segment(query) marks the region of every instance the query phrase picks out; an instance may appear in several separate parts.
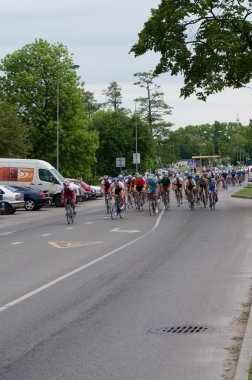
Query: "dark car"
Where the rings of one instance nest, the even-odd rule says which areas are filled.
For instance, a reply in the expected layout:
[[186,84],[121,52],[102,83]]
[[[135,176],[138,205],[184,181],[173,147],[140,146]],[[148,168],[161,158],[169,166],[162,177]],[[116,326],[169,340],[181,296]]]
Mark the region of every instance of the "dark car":
[[31,211],[38,210],[43,206],[51,204],[51,200],[50,196],[46,193],[42,191],[30,188],[25,186],[13,185],[12,187],[16,189],[18,191],[22,191],[24,194],[25,208],[27,211]]

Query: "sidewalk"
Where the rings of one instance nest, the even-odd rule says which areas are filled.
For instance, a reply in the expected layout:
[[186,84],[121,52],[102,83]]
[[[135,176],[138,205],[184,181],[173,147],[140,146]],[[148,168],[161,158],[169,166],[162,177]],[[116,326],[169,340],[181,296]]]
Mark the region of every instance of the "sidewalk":
[[[250,313],[245,333],[243,339],[241,350],[238,361],[235,375],[234,380],[248,380],[250,364],[252,359],[252,313],[250,309]],[[252,199],[252,197],[248,196],[240,196],[232,193],[231,197],[245,199]]]
[[237,365],[236,372],[234,379],[235,380],[248,380],[248,376],[249,376],[248,372],[250,367],[250,363],[252,359],[252,314],[250,309],[250,313],[245,333],[239,358]]

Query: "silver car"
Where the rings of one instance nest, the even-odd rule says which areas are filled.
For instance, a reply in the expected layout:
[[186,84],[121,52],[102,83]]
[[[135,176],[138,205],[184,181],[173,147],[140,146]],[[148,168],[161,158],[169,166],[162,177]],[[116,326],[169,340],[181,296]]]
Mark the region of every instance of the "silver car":
[[24,208],[25,203],[24,198],[24,194],[20,192],[17,192],[16,189],[8,185],[0,185],[0,192],[3,196],[4,210],[2,213],[7,214],[13,214],[15,213],[17,209]]

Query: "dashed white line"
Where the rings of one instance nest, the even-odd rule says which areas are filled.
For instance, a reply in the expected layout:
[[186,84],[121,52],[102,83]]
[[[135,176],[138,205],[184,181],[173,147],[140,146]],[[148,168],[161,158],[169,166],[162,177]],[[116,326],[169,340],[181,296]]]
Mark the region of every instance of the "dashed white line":
[[11,245],[16,245],[24,243],[22,242],[21,242],[17,241],[19,242],[15,242],[8,244]]
[[41,237],[51,236],[53,234],[48,233],[47,234],[43,234],[39,236]]
[[9,232],[1,233],[0,236],[6,236],[14,233],[17,231],[11,231]]

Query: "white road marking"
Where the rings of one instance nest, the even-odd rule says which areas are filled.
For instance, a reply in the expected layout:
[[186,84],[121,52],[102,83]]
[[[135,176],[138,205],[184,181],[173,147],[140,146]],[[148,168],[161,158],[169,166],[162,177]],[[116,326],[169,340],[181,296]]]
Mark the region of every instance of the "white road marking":
[[39,236],[41,237],[51,236],[53,234],[48,233],[47,234],[43,234]]
[[1,233],[0,236],[6,236],[14,233],[17,231],[11,231],[9,232]]
[[101,244],[103,242],[99,241],[79,241],[69,242],[63,241],[65,242],[48,242],[48,244],[56,248],[71,248],[83,246],[93,245],[97,244]]
[[66,279],[70,277],[79,272],[80,272],[93,265],[113,255],[138,241],[143,239],[152,233],[159,226],[161,218],[164,213],[164,208],[158,217],[154,226],[152,229],[143,235],[138,237],[135,239],[121,246],[94,260],[72,271],[65,274],[65,275],[61,276],[50,282],[30,292],[0,307],[0,312],[10,308],[35,295]]
[[8,244],[11,245],[16,245],[24,243],[22,242],[18,241],[20,242],[15,242]]
[[137,230],[122,230],[119,228],[115,228],[109,231],[114,232],[121,232],[132,233],[136,233],[141,231]]
[[89,222],[84,223],[88,225],[90,224],[93,224],[95,222],[91,221]]

